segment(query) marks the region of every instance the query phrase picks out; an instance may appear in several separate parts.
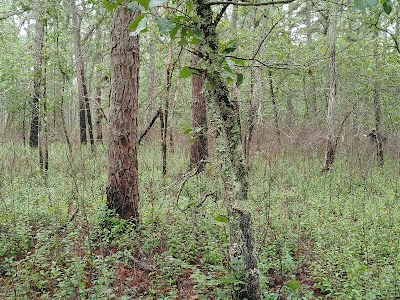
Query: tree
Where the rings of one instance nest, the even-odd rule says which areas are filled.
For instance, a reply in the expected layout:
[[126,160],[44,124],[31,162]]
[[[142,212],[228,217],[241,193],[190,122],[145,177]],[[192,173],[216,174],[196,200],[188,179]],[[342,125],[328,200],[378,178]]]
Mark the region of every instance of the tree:
[[326,172],[330,170],[335,158],[337,143],[338,139],[335,139],[334,130],[334,115],[335,107],[337,96],[337,75],[336,52],[336,34],[337,30],[336,26],[337,20],[337,14],[338,12],[336,4],[332,4],[330,11],[329,17],[328,38],[328,49],[329,59],[330,81],[329,96],[327,113],[326,120],[327,139],[327,143],[325,157],[325,162],[322,171]]
[[[203,94],[204,78],[203,74],[198,75],[194,73],[191,78],[192,96],[192,130],[194,134],[194,140],[191,145],[190,152],[190,167],[194,168],[196,167],[198,168],[198,172],[202,172],[204,169],[205,161],[208,157],[208,149],[207,126],[207,106],[206,99]],[[191,66],[195,68],[200,59],[196,54],[192,54],[191,61]]]
[[34,88],[33,95],[31,103],[31,109],[32,113],[31,118],[30,141],[30,147],[38,147],[39,137],[40,118],[39,109],[39,102],[43,95],[43,58],[42,60],[43,52],[44,39],[45,31],[45,27],[43,19],[43,4],[39,1],[37,4],[36,12],[35,29],[35,50],[34,55],[33,84]]
[[111,34],[111,56],[110,60],[111,68],[111,78],[110,109],[109,152],[108,156],[109,164],[109,169],[107,193],[107,204],[109,208],[115,210],[121,218],[128,219],[132,218],[135,223],[139,223],[139,217],[138,206],[139,200],[138,177],[137,144],[137,124],[138,102],[139,74],[139,37],[131,35],[128,26],[137,14],[130,11],[120,6],[113,12]]
[[[207,64],[207,70],[205,76],[210,85],[210,95],[218,110],[223,139],[220,157],[225,159],[220,163],[224,166],[225,198],[229,221],[229,252],[231,259],[231,263],[236,265],[244,274],[242,289],[237,296],[240,300],[246,298],[250,300],[261,299],[261,294],[259,273],[255,251],[255,236],[250,213],[247,203],[248,199],[248,172],[244,157],[241,139],[241,134],[239,108],[230,97],[228,88],[223,74],[226,59],[219,52],[219,42],[216,27],[222,14],[219,14],[214,21],[212,7],[203,0],[195,0],[194,7],[197,18],[197,28],[204,38],[199,41],[199,51]],[[222,9],[223,13],[229,4],[225,4]]]
[[86,125],[88,125],[89,136],[91,145],[94,145],[93,129],[91,117],[89,99],[85,77],[85,73],[84,66],[82,50],[81,45],[81,18],[75,0],[71,0],[72,16],[74,36],[74,43],[75,55],[76,69],[78,90],[79,100],[79,114],[80,136],[80,140],[81,144],[87,144],[87,138]]

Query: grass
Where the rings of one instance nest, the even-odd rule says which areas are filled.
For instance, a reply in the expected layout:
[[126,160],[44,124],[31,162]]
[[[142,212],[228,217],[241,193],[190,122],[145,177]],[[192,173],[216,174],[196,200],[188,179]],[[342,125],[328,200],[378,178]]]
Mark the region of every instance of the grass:
[[[212,161],[207,167],[205,174],[185,180],[188,158],[186,149],[177,149],[169,154],[169,170],[166,179],[161,178],[161,163],[159,145],[149,142],[141,146],[139,156],[140,169],[141,225],[136,231],[131,223],[117,219],[106,210],[105,190],[107,179],[107,160],[105,147],[99,145],[94,154],[87,149],[75,149],[71,158],[65,145],[53,144],[50,148],[50,169],[46,177],[39,169],[37,153],[18,144],[2,142],[0,148],[0,299],[232,299],[232,293],[241,277],[228,262],[226,224],[213,221],[216,215],[225,214],[221,197],[219,169],[217,163]],[[387,158],[384,168],[376,167],[373,157],[363,154],[339,153],[332,172],[324,175],[320,173],[322,158],[318,155],[307,155],[298,149],[277,154],[255,153],[251,161],[249,206],[252,211],[256,233],[263,292],[266,299],[398,299],[400,295],[400,216],[399,187],[400,169],[398,160]],[[197,207],[207,194],[214,194]]]

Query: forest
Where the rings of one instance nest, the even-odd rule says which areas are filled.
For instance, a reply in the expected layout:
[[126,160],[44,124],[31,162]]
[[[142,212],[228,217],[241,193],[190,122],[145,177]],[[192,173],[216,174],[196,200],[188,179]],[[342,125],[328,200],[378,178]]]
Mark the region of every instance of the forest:
[[400,0],[0,0],[0,299],[189,299],[274,300],[297,299],[400,299]]

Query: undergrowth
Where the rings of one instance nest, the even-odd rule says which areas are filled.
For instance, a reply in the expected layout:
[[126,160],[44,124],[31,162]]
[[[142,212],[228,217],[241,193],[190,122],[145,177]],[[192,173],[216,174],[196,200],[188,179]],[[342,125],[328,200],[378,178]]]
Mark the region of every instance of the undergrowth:
[[[187,172],[188,158],[185,149],[177,149],[169,154],[168,176],[162,178],[158,145],[149,142],[140,148],[139,160],[140,206],[141,223],[137,228],[129,222],[121,220],[106,209],[105,189],[107,181],[107,160],[105,147],[99,145],[93,153],[88,149],[75,148],[71,156],[64,144],[53,144],[50,148],[50,168],[47,174],[39,169],[37,151],[9,142],[0,143],[0,299],[232,299],[233,292],[240,283],[240,276],[228,258],[226,224],[214,221],[215,216],[224,214],[218,163],[211,161],[202,175],[190,177]],[[249,205],[257,235],[257,243],[264,299],[398,299],[400,295],[400,243],[399,162],[387,158],[384,168],[378,168],[370,157],[361,158],[356,154],[340,153],[330,174],[321,174],[322,158],[309,156],[304,153],[293,151],[271,156],[256,152],[251,160]]]

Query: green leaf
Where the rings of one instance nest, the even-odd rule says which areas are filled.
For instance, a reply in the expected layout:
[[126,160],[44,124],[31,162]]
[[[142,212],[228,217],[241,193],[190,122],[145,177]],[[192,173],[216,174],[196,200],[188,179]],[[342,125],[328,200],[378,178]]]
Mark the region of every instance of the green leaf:
[[136,0],[139,4],[147,10],[149,7],[149,0]]
[[[129,33],[133,36],[137,36],[139,33],[147,31],[147,20],[148,19],[144,18],[145,14],[142,14],[142,15],[137,18],[139,18],[143,15],[143,17],[141,18],[136,26],[136,28],[133,32]],[[132,23],[136,21],[136,19],[128,26],[131,30],[131,27],[134,28],[134,25]]]
[[176,24],[170,20],[164,18],[158,17],[156,21],[160,32],[160,34],[166,34],[170,32],[175,28]]
[[[144,13],[140,15],[133,20],[128,26],[129,29],[133,31],[136,31],[140,22],[142,21],[146,14]],[[130,2],[129,4],[131,4]]]
[[180,78],[187,78],[191,76],[193,71],[192,69],[191,69],[187,66],[186,66],[182,68],[180,72]]
[[227,217],[220,215],[218,215],[214,217],[214,220],[217,222],[227,223],[229,221]]
[[169,33],[172,40],[176,35],[181,26],[181,24],[177,23],[176,24],[176,25],[174,29],[172,29]]
[[239,65],[244,66],[246,65],[246,61],[242,59],[230,57],[228,58],[236,64]]
[[129,4],[128,2],[127,9],[133,12],[137,10],[143,11],[141,10],[145,9],[137,2],[130,2]]
[[228,290],[220,290],[220,288],[217,292],[217,295],[218,299],[225,299],[226,296],[228,292],[226,291]]
[[119,6],[119,3],[117,2],[107,0],[103,0],[102,3],[103,7],[112,12],[114,10]]
[[242,73],[238,73],[240,74],[237,74],[236,82],[236,86],[239,86],[243,83],[244,77]]
[[300,282],[294,278],[290,280],[285,284],[293,291],[291,292],[295,292],[300,286]]
[[383,10],[389,15],[392,11],[392,2],[391,0],[387,0],[387,2],[386,0],[384,4],[383,2]]
[[168,1],[166,0],[150,0],[149,3],[149,8],[153,8],[162,4]]

